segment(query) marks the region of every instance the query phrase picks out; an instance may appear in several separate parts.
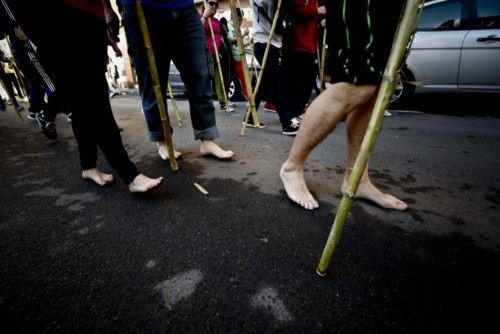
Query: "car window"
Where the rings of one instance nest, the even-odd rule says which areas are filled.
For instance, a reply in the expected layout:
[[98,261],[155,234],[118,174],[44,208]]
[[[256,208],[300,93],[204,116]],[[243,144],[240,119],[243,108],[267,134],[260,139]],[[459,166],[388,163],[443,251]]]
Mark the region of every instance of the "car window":
[[[444,2],[440,1],[436,3],[430,2],[424,8],[421,15],[419,23],[419,30],[454,30],[463,28],[464,22],[462,19],[462,1],[458,0],[456,1],[450,1]],[[491,0],[495,2],[499,0]]]
[[476,0],[477,8],[477,17],[475,27],[479,29],[496,29],[500,28],[500,0]]

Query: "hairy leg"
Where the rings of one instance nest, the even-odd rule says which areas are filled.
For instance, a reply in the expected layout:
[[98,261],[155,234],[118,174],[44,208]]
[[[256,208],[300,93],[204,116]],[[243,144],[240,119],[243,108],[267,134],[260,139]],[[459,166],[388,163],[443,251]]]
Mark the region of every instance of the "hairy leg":
[[[348,187],[348,179],[351,174],[354,163],[360,149],[372,112],[376,98],[375,94],[370,100],[358,109],[350,114],[347,119],[347,128],[348,150],[346,172],[341,189],[343,193],[347,191]],[[404,210],[408,207],[406,203],[389,194],[384,193],[371,183],[368,173],[368,165],[364,171],[359,184],[355,197],[365,199],[373,202],[384,208],[399,210]]]
[[288,158],[282,166],[280,171],[280,175],[286,191],[289,198],[306,209],[316,209],[319,205],[308,190],[304,178],[304,169],[307,158],[310,152],[335,128],[338,123],[354,110],[358,109],[362,105],[374,94],[375,86],[356,86],[345,83],[337,83],[329,87],[311,103],[305,115],[293,144]]

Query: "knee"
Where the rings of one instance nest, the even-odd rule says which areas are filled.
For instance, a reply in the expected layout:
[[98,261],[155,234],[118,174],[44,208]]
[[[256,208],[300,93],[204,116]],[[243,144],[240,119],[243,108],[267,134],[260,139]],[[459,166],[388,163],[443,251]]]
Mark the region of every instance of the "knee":
[[352,84],[344,82],[340,82],[330,86],[327,91],[329,91],[330,99],[339,105],[340,109],[345,111],[346,115],[357,109],[363,105],[372,98],[376,91],[376,87],[369,85],[360,86],[356,86]]

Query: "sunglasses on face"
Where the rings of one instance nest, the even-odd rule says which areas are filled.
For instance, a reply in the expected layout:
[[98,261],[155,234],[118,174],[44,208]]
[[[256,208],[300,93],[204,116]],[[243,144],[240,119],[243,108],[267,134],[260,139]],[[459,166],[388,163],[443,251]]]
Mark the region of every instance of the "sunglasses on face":
[[208,2],[209,6],[215,6],[217,8],[219,6],[217,2]]

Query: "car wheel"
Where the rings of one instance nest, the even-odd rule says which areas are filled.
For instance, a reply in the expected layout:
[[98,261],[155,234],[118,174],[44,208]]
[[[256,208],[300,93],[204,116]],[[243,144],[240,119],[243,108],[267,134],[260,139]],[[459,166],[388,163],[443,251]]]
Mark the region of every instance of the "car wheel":
[[228,95],[230,101],[240,101],[244,100],[244,98],[241,92],[241,88],[238,79],[233,79],[230,84],[229,86]]
[[410,82],[415,80],[413,76],[408,70],[403,70],[399,79],[395,86],[395,89],[391,98],[390,102],[392,107],[399,107],[403,105],[408,102],[413,95],[415,90],[415,86]]

